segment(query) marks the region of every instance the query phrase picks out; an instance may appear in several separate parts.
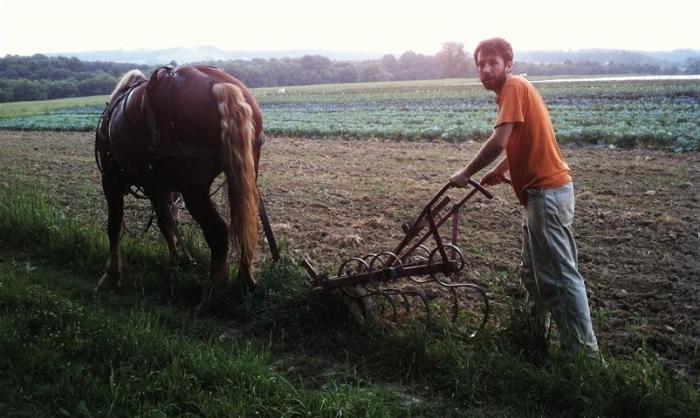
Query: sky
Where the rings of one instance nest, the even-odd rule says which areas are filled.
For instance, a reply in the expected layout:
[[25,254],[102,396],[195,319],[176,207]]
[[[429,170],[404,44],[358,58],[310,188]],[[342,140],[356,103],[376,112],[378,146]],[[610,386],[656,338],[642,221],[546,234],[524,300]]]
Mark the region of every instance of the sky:
[[498,35],[508,39],[516,50],[571,50],[591,48],[605,48],[658,51],[686,48],[700,49],[700,1],[588,0],[579,2],[540,0],[523,1],[497,0],[475,2],[467,0],[394,1],[370,0],[337,1],[331,0],[264,0],[188,1],[197,6],[187,8],[178,0],[165,1],[129,0],[107,2],[92,0],[0,0],[0,55],[91,51],[98,50],[211,46],[226,50],[309,50],[400,54],[408,50],[428,54],[435,54],[446,41],[462,42],[468,52],[482,39]]

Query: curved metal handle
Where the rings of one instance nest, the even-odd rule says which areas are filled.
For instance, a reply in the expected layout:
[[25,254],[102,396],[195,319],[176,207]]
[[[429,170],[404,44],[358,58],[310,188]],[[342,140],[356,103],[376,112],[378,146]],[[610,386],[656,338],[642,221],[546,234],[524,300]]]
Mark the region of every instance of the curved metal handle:
[[494,195],[480,184],[470,178],[469,183],[471,185],[489,199],[493,199]]

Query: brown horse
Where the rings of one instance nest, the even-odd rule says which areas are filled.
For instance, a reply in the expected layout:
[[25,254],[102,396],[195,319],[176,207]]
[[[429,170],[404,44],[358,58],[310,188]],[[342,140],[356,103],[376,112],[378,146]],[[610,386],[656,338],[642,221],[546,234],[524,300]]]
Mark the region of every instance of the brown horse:
[[[229,236],[235,237],[241,251],[239,277],[254,285],[253,266],[258,235],[256,182],[261,145],[265,138],[262,132],[262,113],[254,98],[242,83],[222,70],[205,66],[176,68],[164,67],[155,70],[149,80],[139,70],[132,70],[121,79],[111,96],[96,132],[96,152],[102,175],[102,184],[108,207],[108,233],[110,248],[105,272],[96,288],[117,286],[121,278],[120,239],[123,227],[124,196],[132,186],[141,187],[155,209],[159,227],[166,239],[171,255],[177,255],[177,228],[169,207],[175,191],[180,193],[190,214],[200,225],[211,251],[210,282],[206,284],[200,309],[208,304],[212,285],[225,281],[228,276],[227,254]],[[211,201],[209,192],[212,182],[222,171],[226,176],[230,217],[230,232]]]

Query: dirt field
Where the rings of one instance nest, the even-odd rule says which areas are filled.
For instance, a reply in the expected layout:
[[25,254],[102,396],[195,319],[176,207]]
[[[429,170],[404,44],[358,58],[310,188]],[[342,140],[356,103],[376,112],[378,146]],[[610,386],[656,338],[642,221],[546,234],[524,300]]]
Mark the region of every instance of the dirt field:
[[[612,354],[631,354],[645,343],[660,356],[664,364],[698,384],[700,380],[700,258],[700,154],[674,154],[652,151],[608,149],[563,149],[573,173],[578,198],[574,230],[579,247],[580,266],[588,286],[595,328],[602,348]],[[294,258],[304,255],[331,272],[345,257],[392,249],[402,235],[400,224],[414,216],[447,179],[478,150],[478,144],[422,143],[271,138],[263,152],[260,183],[277,238]],[[16,175],[32,177],[56,192],[54,201],[72,215],[103,222],[105,216],[94,159],[92,133],[32,133],[0,132],[0,187],[11,187]],[[480,197],[469,202],[463,211],[460,246],[467,255],[471,278],[485,285],[495,302],[496,315],[504,316],[505,300],[524,295],[517,278],[520,250],[520,209],[507,185],[494,188],[496,196],[492,201]]]

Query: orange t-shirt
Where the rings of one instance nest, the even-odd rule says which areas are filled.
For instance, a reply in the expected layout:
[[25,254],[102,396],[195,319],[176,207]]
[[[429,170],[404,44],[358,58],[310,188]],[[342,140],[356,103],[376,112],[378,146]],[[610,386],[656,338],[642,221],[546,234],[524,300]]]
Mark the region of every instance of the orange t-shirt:
[[556,140],[550,117],[543,99],[531,83],[521,76],[513,76],[507,79],[496,101],[498,105],[498,113],[495,125],[496,127],[504,123],[514,123],[513,130],[507,144],[506,152],[512,185],[521,204],[527,206],[526,188],[556,188],[571,182],[570,169],[564,160]]

